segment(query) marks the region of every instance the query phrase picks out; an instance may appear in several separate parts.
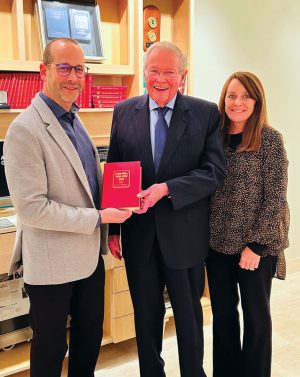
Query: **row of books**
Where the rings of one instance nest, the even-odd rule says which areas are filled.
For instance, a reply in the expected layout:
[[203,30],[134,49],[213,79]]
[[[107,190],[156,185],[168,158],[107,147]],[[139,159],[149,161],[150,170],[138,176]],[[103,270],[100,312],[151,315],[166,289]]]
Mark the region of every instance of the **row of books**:
[[42,81],[40,77],[39,73],[19,73],[15,72],[13,73],[0,73],[0,90],[8,91],[8,103],[11,109],[22,109],[28,107],[36,93],[40,91],[42,87]]
[[75,102],[79,107],[80,108],[92,108],[92,101],[91,97],[92,87],[92,76],[91,74],[87,74],[85,77],[85,84],[82,91],[78,97]]
[[[8,72],[0,73],[0,90],[8,91],[8,103],[11,109],[23,109],[29,106],[33,98],[42,88],[43,83],[38,73]],[[92,85],[92,74],[87,74],[85,78],[85,84],[81,93],[75,102],[81,108],[113,108],[115,104],[126,98],[127,86],[114,86]]]

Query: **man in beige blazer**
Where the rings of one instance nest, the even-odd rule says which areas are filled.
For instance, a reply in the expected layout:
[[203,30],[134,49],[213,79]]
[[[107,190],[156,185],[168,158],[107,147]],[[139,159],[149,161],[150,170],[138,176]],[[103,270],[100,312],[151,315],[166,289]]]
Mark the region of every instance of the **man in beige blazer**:
[[77,41],[65,38],[52,41],[46,46],[40,67],[43,89],[33,100],[31,105],[14,120],[9,129],[4,144],[5,171],[9,189],[18,217],[16,240],[10,271],[10,275],[23,264],[25,287],[30,299],[30,323],[33,330],[33,337],[31,345],[31,377],[57,377],[61,375],[62,364],[67,350],[66,333],[67,315],[71,314],[69,354],[69,377],[93,377],[103,332],[102,328],[104,308],[104,265],[101,253],[106,253],[106,223],[121,223],[131,216],[131,212],[112,209],[99,210],[101,180],[101,174],[97,151],[77,114],[78,108],[74,103],[83,87],[86,71],[83,52]]

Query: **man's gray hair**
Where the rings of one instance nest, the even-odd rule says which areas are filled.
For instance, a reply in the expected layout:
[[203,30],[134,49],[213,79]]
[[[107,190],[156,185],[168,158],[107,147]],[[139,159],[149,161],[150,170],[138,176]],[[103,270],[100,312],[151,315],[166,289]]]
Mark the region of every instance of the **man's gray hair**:
[[167,41],[160,41],[162,42],[157,42],[151,45],[146,52],[144,56],[143,63],[144,61],[144,72],[146,68],[148,61],[150,55],[155,49],[170,50],[174,52],[178,57],[180,61],[180,73],[183,73],[186,68],[187,64],[187,60],[185,56],[179,47],[177,47],[174,43]]

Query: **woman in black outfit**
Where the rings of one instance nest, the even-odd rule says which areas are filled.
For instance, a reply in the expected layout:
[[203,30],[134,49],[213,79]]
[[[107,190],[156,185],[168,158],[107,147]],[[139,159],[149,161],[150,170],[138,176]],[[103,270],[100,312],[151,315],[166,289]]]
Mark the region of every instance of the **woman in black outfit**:
[[[265,95],[261,82],[254,74],[247,72],[236,72],[229,77],[223,88],[219,103],[219,110],[221,114],[221,127],[223,134],[227,168],[224,185],[215,192],[211,199],[210,208],[210,250],[207,262],[207,269],[213,315],[213,377],[271,377],[271,353],[272,331],[270,304],[271,283],[274,276],[285,279],[285,265],[284,250],[288,245],[289,212],[286,198],[288,161],[281,134],[269,126],[267,119]],[[240,299],[243,313],[243,337],[241,342],[238,305]]]

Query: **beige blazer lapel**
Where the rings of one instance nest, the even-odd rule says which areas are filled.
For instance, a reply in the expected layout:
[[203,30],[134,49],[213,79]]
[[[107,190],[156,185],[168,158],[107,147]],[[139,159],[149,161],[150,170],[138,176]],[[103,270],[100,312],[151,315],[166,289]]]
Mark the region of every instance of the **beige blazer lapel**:
[[59,146],[69,161],[90,198],[90,199],[93,204],[93,200],[91,192],[88,181],[79,156],[71,141],[53,113],[43,100],[42,100],[38,94],[31,103],[36,109],[39,113],[42,119],[45,124],[48,131]]

